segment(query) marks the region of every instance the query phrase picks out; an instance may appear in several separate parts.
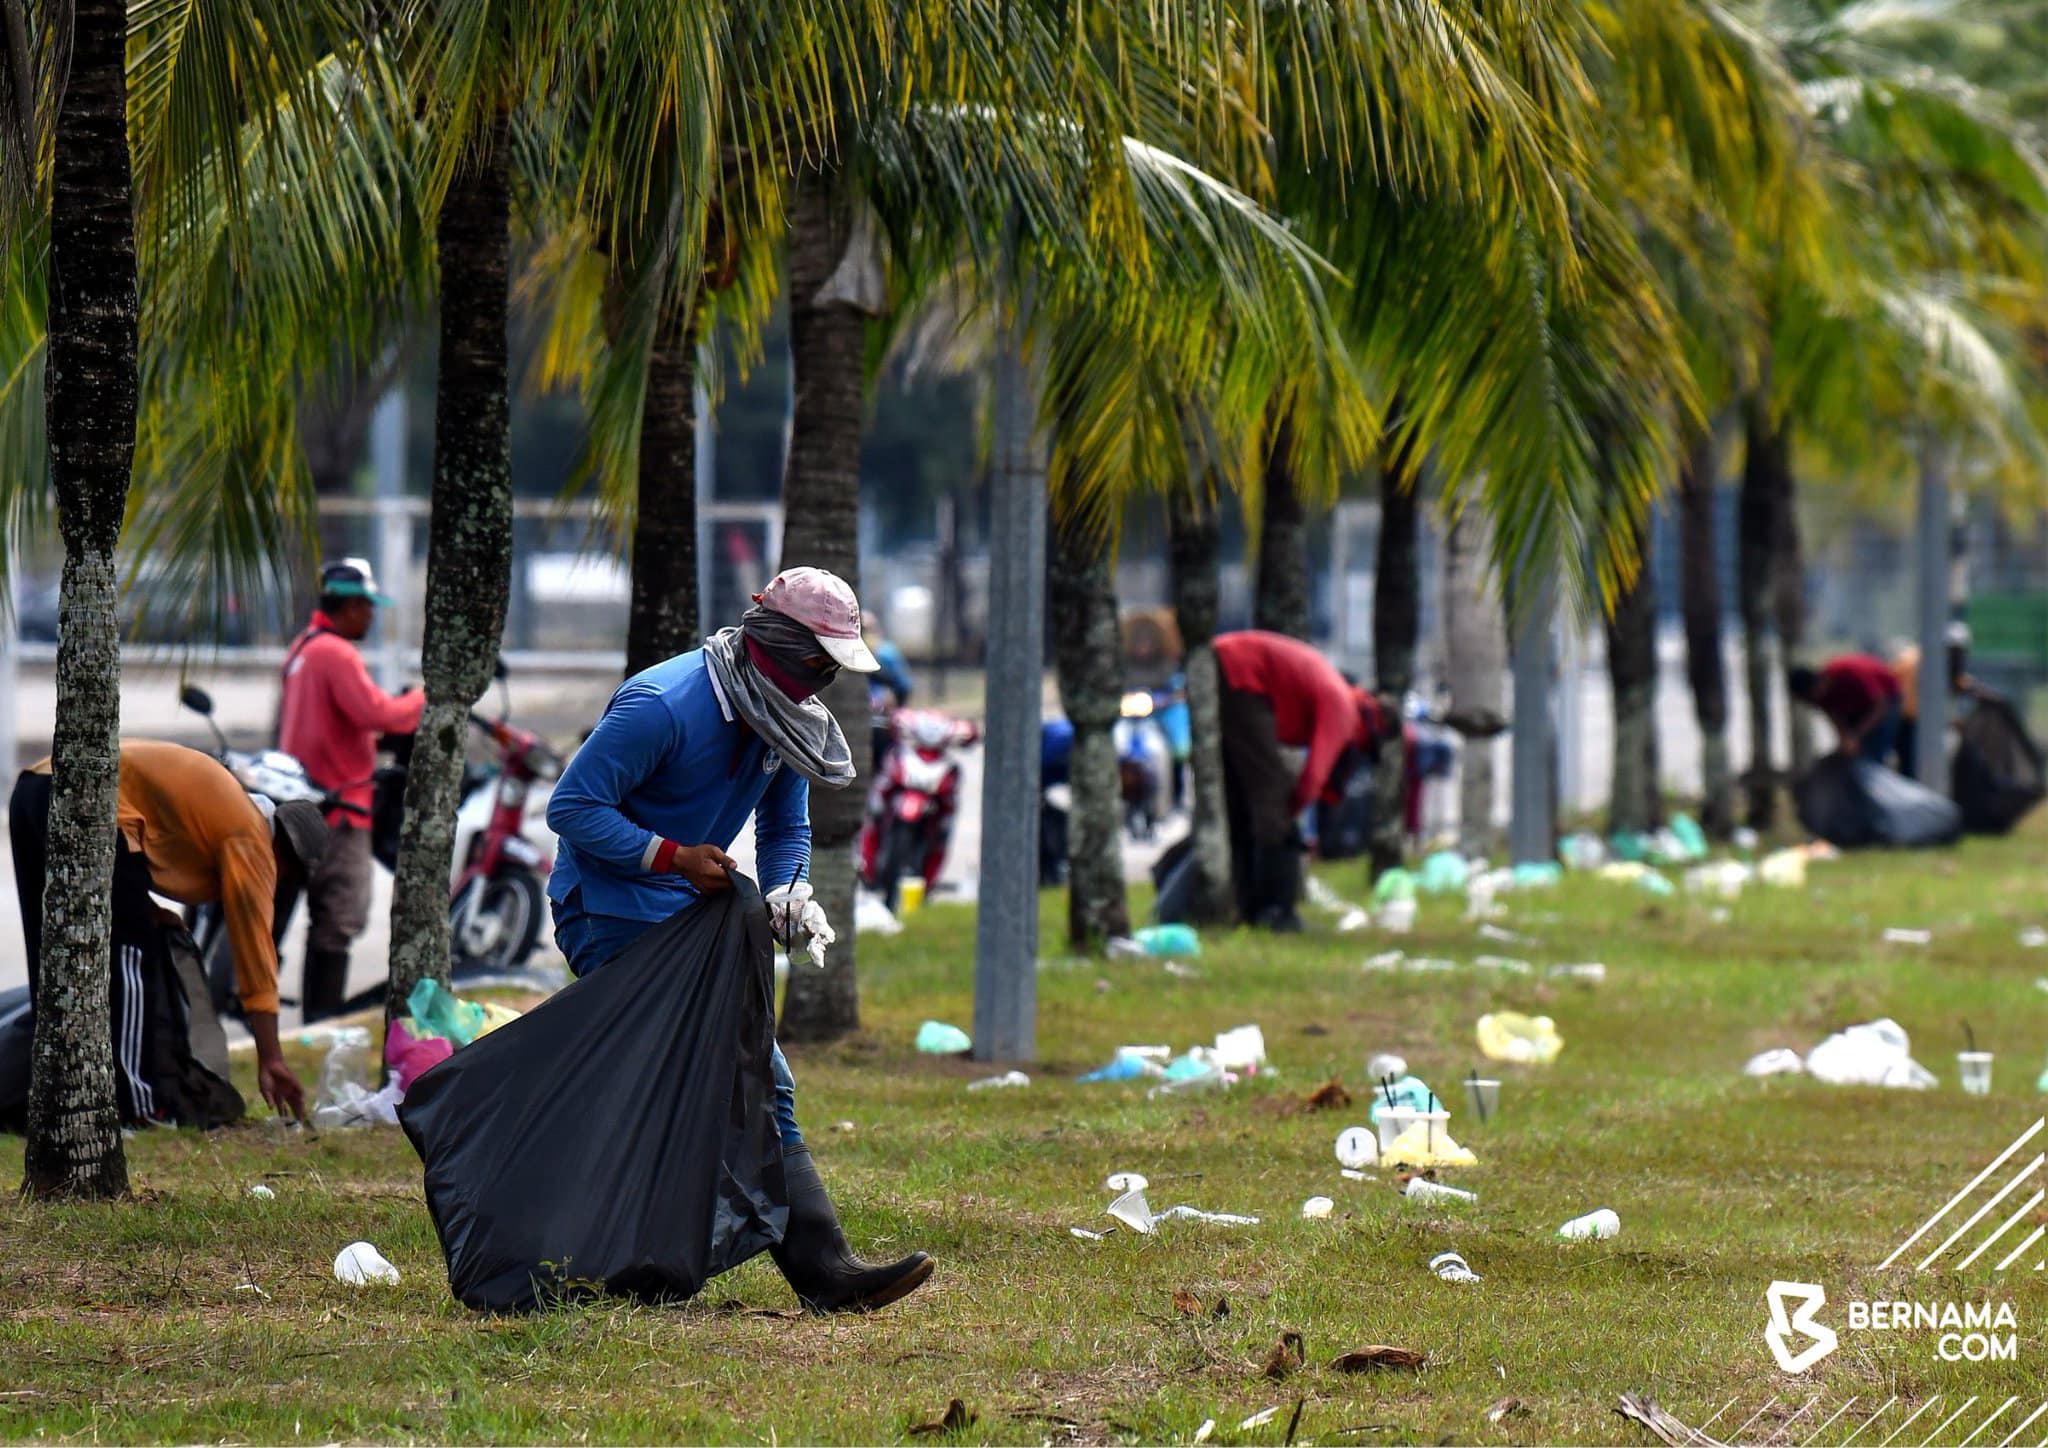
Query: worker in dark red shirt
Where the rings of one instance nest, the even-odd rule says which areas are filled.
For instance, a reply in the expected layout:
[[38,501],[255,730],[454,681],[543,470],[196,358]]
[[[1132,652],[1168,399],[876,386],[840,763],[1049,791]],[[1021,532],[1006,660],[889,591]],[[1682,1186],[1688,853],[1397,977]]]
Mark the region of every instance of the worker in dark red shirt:
[[1867,654],[1846,654],[1830,660],[1818,670],[1802,666],[1790,670],[1788,685],[1792,698],[1820,710],[1834,723],[1840,737],[1839,751],[1882,764],[1893,752],[1902,716],[1903,693],[1896,674],[1887,662]]
[[[1214,643],[1222,684],[1221,704],[1226,808],[1231,833],[1234,883],[1241,917],[1246,923],[1283,931],[1301,928],[1295,906],[1301,891],[1304,845],[1296,822],[1304,809],[1343,784],[1343,775],[1377,743],[1381,713],[1372,698],[1352,686],[1312,647],[1292,638],[1261,630],[1218,635]],[[1283,746],[1307,750],[1307,758],[1297,772],[1281,753]]]

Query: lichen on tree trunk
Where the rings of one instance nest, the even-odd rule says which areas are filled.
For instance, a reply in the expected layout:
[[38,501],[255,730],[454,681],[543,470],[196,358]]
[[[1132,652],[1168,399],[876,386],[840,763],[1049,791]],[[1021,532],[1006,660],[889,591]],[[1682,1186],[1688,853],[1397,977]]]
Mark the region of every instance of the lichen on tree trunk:
[[1678,489],[1684,626],[1687,645],[1687,674],[1702,742],[1702,826],[1713,838],[1725,838],[1734,825],[1734,812],[1727,737],[1729,709],[1725,662],[1722,647],[1722,605],[1716,525],[1716,506],[1719,452],[1716,439],[1710,432],[1698,438],[1682,462]]
[[1276,428],[1272,451],[1264,468],[1253,618],[1254,628],[1308,640],[1312,621],[1305,516],[1293,475],[1292,424],[1283,416]]
[[1190,729],[1191,837],[1197,882],[1190,913],[1195,924],[1226,924],[1235,918],[1236,906],[1232,885],[1230,845],[1224,797],[1220,710],[1221,678],[1213,644],[1219,609],[1219,530],[1213,494],[1176,491],[1167,500],[1173,604],[1185,651],[1183,670]]
[[[1378,539],[1374,597],[1375,690],[1398,709],[1413,684],[1419,625],[1418,504],[1419,462],[1412,436],[1404,436],[1389,448],[1380,468],[1381,521]],[[1380,743],[1374,781],[1374,802],[1370,859],[1374,877],[1402,865],[1406,840],[1405,745],[1398,728]]]
[[486,143],[457,174],[442,205],[437,234],[440,280],[440,339],[422,655],[426,702],[412,753],[393,895],[388,1013],[400,1013],[415,983],[429,977],[447,984],[450,968],[448,881],[470,708],[488,689],[500,648],[509,594],[512,536],[507,335],[510,218],[507,119],[501,110]]
[[[1448,675],[1453,712],[1478,717],[1504,717],[1507,647],[1501,599],[1490,574],[1490,522],[1480,509],[1466,506],[1451,519],[1445,533],[1444,609]],[[1495,823],[1497,745],[1491,738],[1465,738],[1460,751],[1460,843],[1468,854],[1485,857],[1500,844]]]
[[56,124],[52,175],[46,419],[52,475],[63,546],[47,870],[24,1159],[23,1193],[36,1198],[121,1196],[127,1191],[109,1027],[110,944],[121,679],[114,554],[131,477],[137,406],[137,287],[125,80],[126,10],[119,0],[75,0],[69,68]]
[[695,379],[696,313],[694,297],[657,327],[650,350],[641,422],[625,672],[628,677],[701,644],[697,538]]
[[[788,300],[794,407],[783,489],[784,524],[781,567],[808,565],[830,570],[859,592],[859,462],[864,396],[865,316],[847,301],[819,296],[847,250],[852,228],[829,178],[807,173],[798,183],[788,222]],[[864,808],[869,713],[866,677],[844,674],[821,697],[846,732],[863,779],[836,791],[812,785],[809,806],[812,843],[810,878],[815,896],[839,933],[822,970],[806,966],[790,973],[779,1028],[790,1039],[831,1039],[858,1028],[855,933],[852,926],[857,841]],[[789,882],[762,881],[765,889]]]
[[1635,577],[1616,599],[1606,626],[1614,734],[1609,827],[1614,832],[1648,832],[1660,823],[1655,745],[1657,664],[1655,646],[1655,602],[1648,514],[1635,525],[1635,542],[1639,563]]
[[1113,538],[1107,528],[1075,518],[1049,522],[1049,585],[1058,679],[1063,706],[1074,731],[1070,765],[1072,809],[1069,842],[1068,930],[1071,949],[1082,954],[1095,953],[1110,939],[1130,934],[1122,859],[1122,801],[1114,730],[1120,714],[1122,666],[1113,570]]
[[1782,467],[1782,437],[1768,418],[1762,399],[1753,399],[1745,409],[1746,448],[1738,504],[1739,530],[1738,585],[1744,644],[1746,693],[1750,728],[1750,766],[1747,774],[1748,824],[1759,831],[1770,828],[1775,815],[1776,801],[1771,700],[1774,678],[1771,649],[1774,537],[1778,509],[1775,473]]

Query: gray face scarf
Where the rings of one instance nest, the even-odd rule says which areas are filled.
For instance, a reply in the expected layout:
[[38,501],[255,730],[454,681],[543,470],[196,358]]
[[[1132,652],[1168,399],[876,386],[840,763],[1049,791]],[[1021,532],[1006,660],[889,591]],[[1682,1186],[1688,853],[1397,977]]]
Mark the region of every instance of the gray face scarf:
[[732,626],[713,635],[702,647],[707,666],[733,711],[752,728],[776,754],[814,783],[840,789],[855,780],[855,768],[844,733],[829,711],[815,697],[796,701],[756,668],[749,657],[742,628]]

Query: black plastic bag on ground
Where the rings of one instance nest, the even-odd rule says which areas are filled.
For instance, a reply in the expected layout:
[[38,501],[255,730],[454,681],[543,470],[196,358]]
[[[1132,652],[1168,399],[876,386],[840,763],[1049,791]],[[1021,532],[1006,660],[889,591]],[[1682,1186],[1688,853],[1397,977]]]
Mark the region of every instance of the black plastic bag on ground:
[[401,1124],[423,1161],[426,1196],[447,1260],[451,1290],[463,1304],[485,1311],[523,1311],[563,1297],[604,1291],[651,1301],[675,1301],[780,1241],[788,1216],[780,1144],[772,1113],[772,945],[763,899],[754,881],[734,875],[734,889],[717,892],[650,929],[620,957],[426,1072],[411,1087],[400,1111]]
[[1964,831],[1975,834],[2005,834],[2048,794],[2048,775],[2040,748],[2034,743],[2016,710],[2004,698],[1980,698],[1960,723],[1958,748],[1952,763],[1952,792],[1961,812]]
[[1794,788],[1800,821],[1814,835],[1844,849],[1872,846],[1917,847],[1952,843],[1961,831],[1961,815],[1954,801],[1873,762],[1837,753],[1824,758]]
[[1193,849],[1193,837],[1191,832],[1166,850],[1152,866],[1151,873],[1155,889],[1153,920],[1158,923],[1185,923],[1191,921],[1198,877]]

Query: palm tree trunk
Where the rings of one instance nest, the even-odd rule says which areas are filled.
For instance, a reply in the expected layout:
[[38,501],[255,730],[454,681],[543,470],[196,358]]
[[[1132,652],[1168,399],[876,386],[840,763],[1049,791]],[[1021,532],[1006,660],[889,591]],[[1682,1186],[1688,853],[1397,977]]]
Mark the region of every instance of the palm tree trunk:
[[[1419,469],[1412,436],[1405,437],[1381,459],[1381,514],[1375,578],[1373,627],[1377,692],[1400,705],[1413,684],[1419,625],[1418,508],[1417,490]],[[1374,803],[1370,860],[1375,877],[1402,864],[1406,841],[1406,748],[1399,729],[1380,743],[1374,782]]]
[[1213,496],[1199,497],[1191,492],[1175,491],[1167,499],[1173,604],[1185,651],[1183,669],[1190,724],[1191,839],[1197,880],[1191,912],[1194,924],[1228,924],[1235,915],[1227,818],[1224,805],[1220,710],[1220,674],[1213,645],[1219,609],[1219,527]]
[[388,1012],[397,1014],[420,979],[450,979],[448,876],[471,708],[491,684],[506,619],[512,555],[512,491],[510,465],[507,330],[510,219],[508,122],[501,111],[485,147],[456,177],[442,206],[437,228],[440,334],[422,660],[426,700],[411,759],[394,886]]
[[64,560],[53,738],[53,779],[23,1188],[30,1197],[112,1198],[127,1193],[127,1176],[118,1120],[109,1018],[111,938],[110,887],[114,866],[121,681],[114,557],[131,476],[137,405],[137,277],[125,97],[126,10],[120,0],[75,0],[69,76],[56,123],[52,191],[46,419]]
[[[1796,508],[1796,485],[1791,466],[1790,423],[1780,430],[1774,506],[1776,541],[1772,575],[1773,604],[1782,656],[1787,667],[1803,660],[1806,632],[1806,604],[1804,586],[1804,559]],[[1792,778],[1802,778],[1813,764],[1814,752],[1810,722],[1804,710],[1787,708]]]
[[[781,567],[809,565],[830,570],[859,591],[859,454],[862,429],[865,320],[856,307],[818,295],[846,251],[850,230],[847,217],[832,197],[830,179],[807,176],[799,184],[789,217],[788,300],[794,409],[783,491],[784,526]],[[811,878],[815,897],[840,932],[822,970],[807,968],[790,974],[781,1015],[781,1033],[790,1039],[831,1039],[859,1026],[853,920],[856,844],[864,809],[864,789],[858,783],[836,790],[813,787],[810,792]],[[870,715],[866,677],[844,672],[821,696],[864,762]]]
[[[1444,601],[1448,675],[1453,713],[1479,718],[1505,717],[1506,640],[1501,601],[1490,575],[1490,521],[1478,507],[1466,507],[1451,520],[1445,536]],[[1460,845],[1466,853],[1483,857],[1492,854],[1499,842],[1495,825],[1496,777],[1496,745],[1491,738],[1469,737],[1464,741],[1460,763]]]
[[1748,775],[1748,822],[1751,828],[1765,830],[1772,826],[1776,803],[1772,757],[1772,692],[1774,680],[1770,643],[1777,486],[1775,474],[1784,469],[1781,435],[1768,419],[1762,399],[1753,399],[1745,412],[1746,452],[1740,487],[1738,581],[1743,632],[1752,761]]
[[1656,662],[1654,590],[1650,549],[1650,528],[1647,513],[1635,529],[1639,569],[1630,586],[1617,598],[1607,625],[1607,648],[1613,711],[1614,747],[1610,801],[1610,829],[1615,832],[1647,832],[1657,825],[1655,730]]
[[694,296],[676,316],[664,318],[656,331],[650,352],[641,423],[626,660],[627,677],[700,645],[701,635],[698,584],[694,370],[697,316]]
[[1715,507],[1718,490],[1718,446],[1712,432],[1701,435],[1682,463],[1678,488],[1684,624],[1687,644],[1687,674],[1702,739],[1703,792],[1700,823],[1712,838],[1725,838],[1735,822],[1727,732],[1729,709],[1725,663],[1722,647],[1722,608]]
[[1275,431],[1274,445],[1264,471],[1253,627],[1306,640],[1310,635],[1311,611],[1305,517],[1292,472],[1291,423],[1283,416]]
[[1113,549],[1110,531],[1076,519],[1050,521],[1048,592],[1059,603],[1052,611],[1057,674],[1063,706],[1074,731],[1070,764],[1072,808],[1069,853],[1068,931],[1070,947],[1080,955],[1098,952],[1108,939],[1130,934],[1121,847],[1122,800],[1114,731],[1120,712],[1122,669],[1116,598],[1113,585]]

